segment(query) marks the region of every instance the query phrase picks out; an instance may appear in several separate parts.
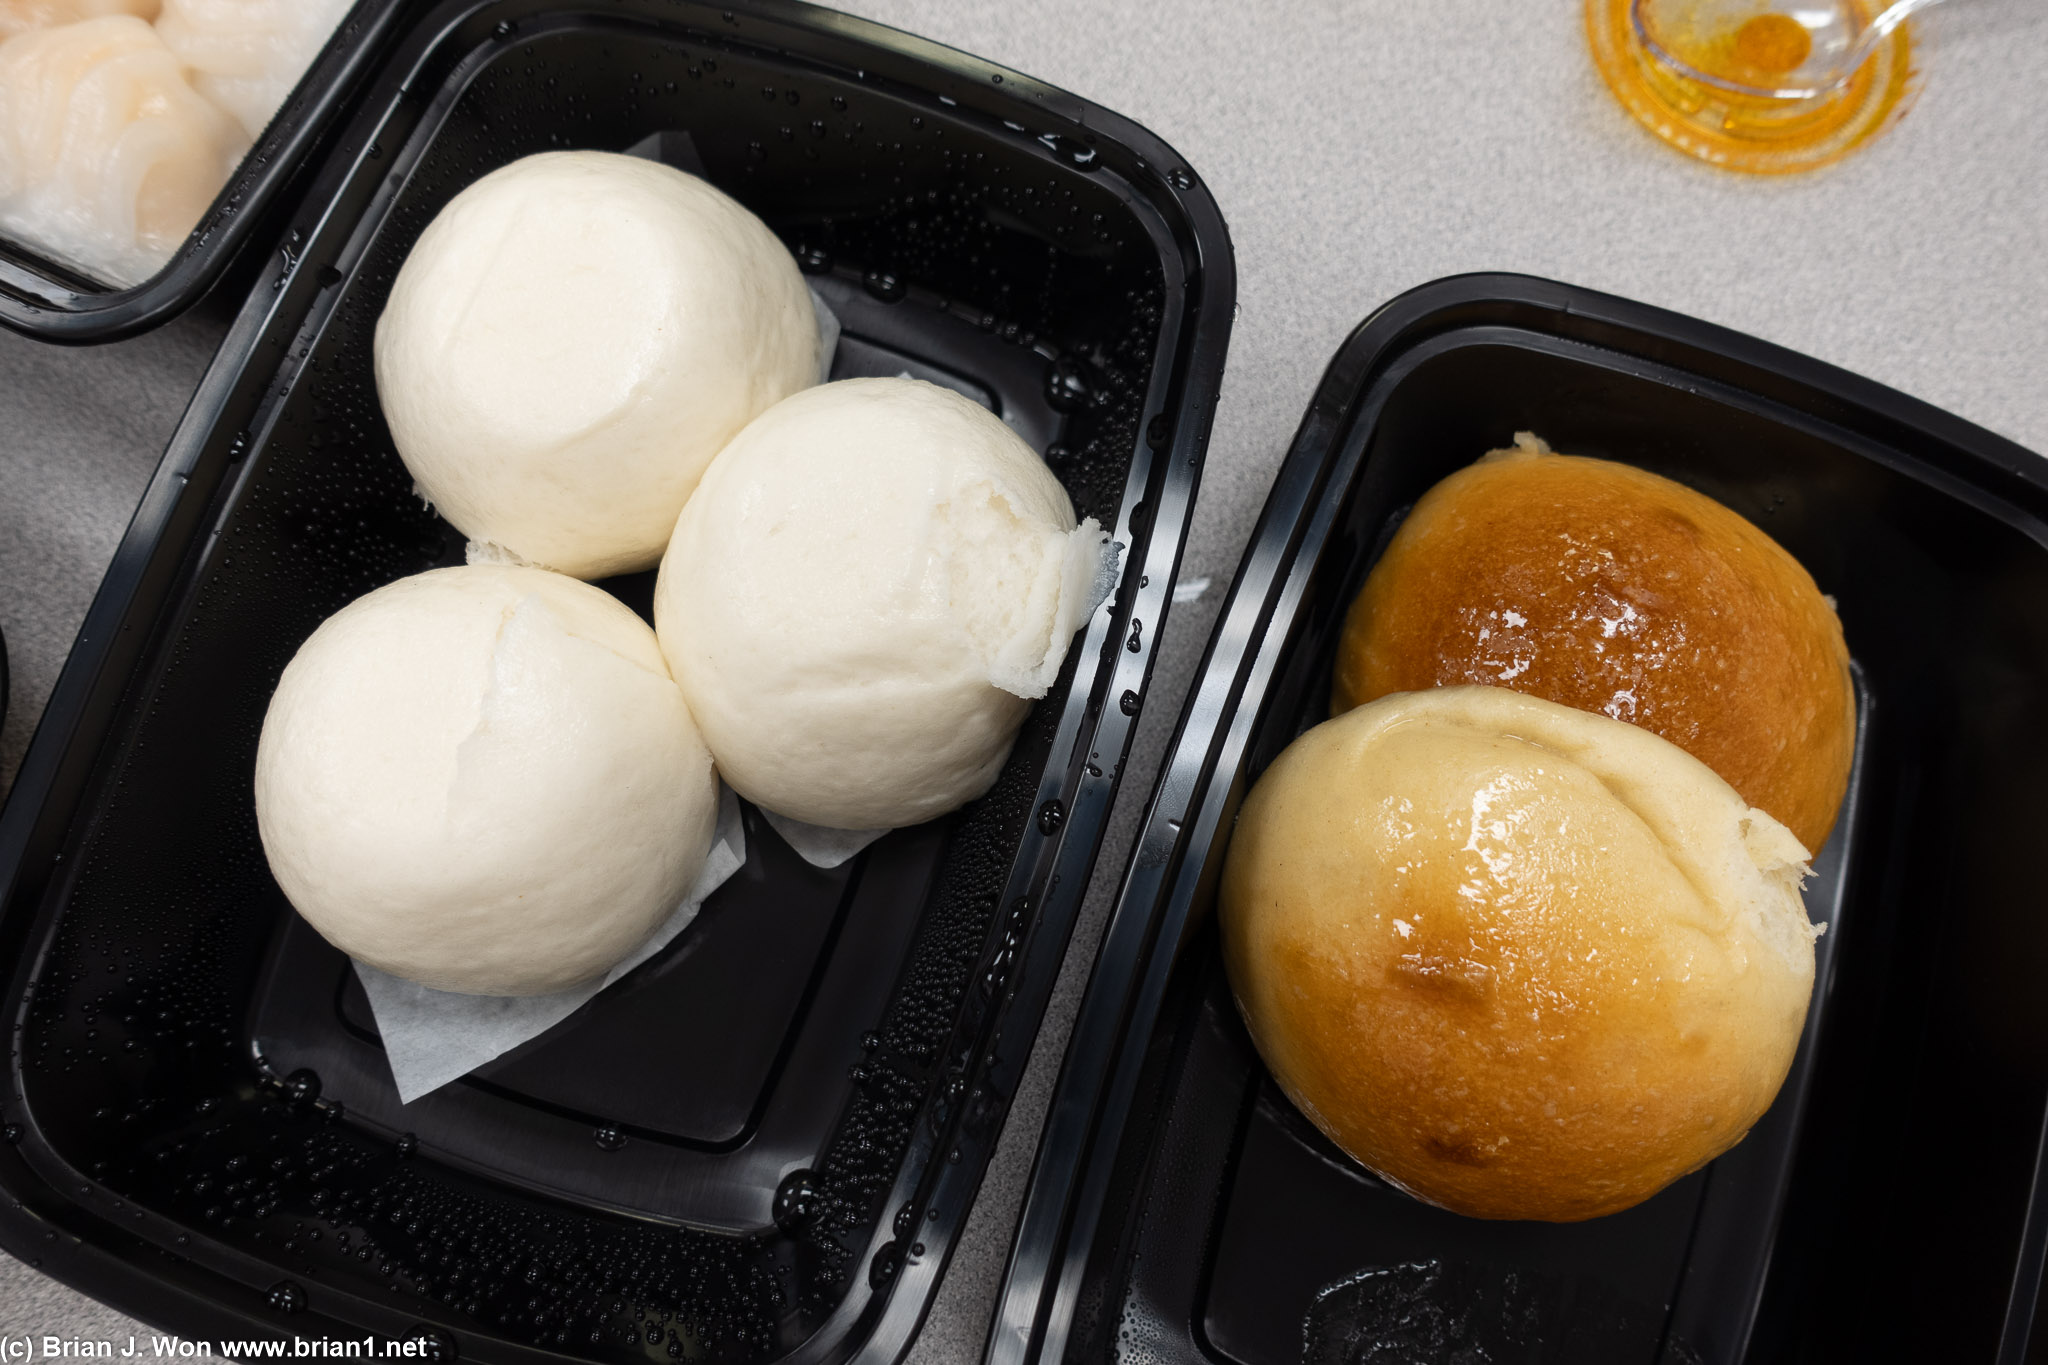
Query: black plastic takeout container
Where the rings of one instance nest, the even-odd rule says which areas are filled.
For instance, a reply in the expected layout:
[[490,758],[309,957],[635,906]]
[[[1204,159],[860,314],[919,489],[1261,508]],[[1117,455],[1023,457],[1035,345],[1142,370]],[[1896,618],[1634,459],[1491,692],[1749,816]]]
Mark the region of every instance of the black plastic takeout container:
[[201,221],[160,272],[138,285],[123,288],[98,281],[52,258],[45,246],[0,235],[0,325],[33,337],[61,343],[106,342],[135,334],[167,322],[202,297],[224,273],[242,246],[270,234],[305,165],[318,151],[388,46],[406,8],[420,9],[421,0],[357,0],[264,132],[238,166]]
[[[734,9],[652,0],[574,7],[533,0],[463,0],[419,18],[366,98],[197,392],[91,610],[0,822],[0,939],[12,1050],[0,1113],[0,1245],[144,1320],[200,1338],[422,1335],[468,1359],[891,1361],[905,1350],[936,1290],[1031,1046],[1100,840],[1181,550],[1233,309],[1232,255],[1212,199],[1167,147],[1126,120],[1022,76],[868,23],[788,2]],[[400,1106],[346,961],[293,917],[264,867],[249,791],[258,726],[279,671],[320,619],[381,582],[462,557],[462,537],[422,508],[382,426],[370,376],[370,331],[402,256],[442,203],[482,173],[526,153],[561,146],[628,149],[698,165],[781,232],[843,321],[838,373],[922,373],[996,405],[1125,547],[1120,589],[1089,621],[990,794],[951,818],[894,833],[831,873],[803,864],[750,812],[748,862],[675,945],[547,1035],[410,1106]],[[645,610],[652,574],[610,584]]]
[[[1155,791],[1068,1048],[990,1336],[990,1365],[1101,1360],[1257,1364],[1390,1361],[1703,1362],[2027,1359],[2048,1226],[2039,1179],[2048,1076],[2048,927],[2037,852],[2048,796],[2037,769],[2048,748],[2048,466],[2016,445],[1875,384],[1754,340],[1645,306],[1522,276],[1463,276],[1422,287],[1381,308],[1338,351],[1294,440],[1234,585]],[[1825,921],[1814,1004],[1793,1074],[1770,1112],[1735,1150],[1632,1211],[1579,1225],[1480,1222],[1429,1208],[1390,1189],[1331,1145],[1281,1096],[1252,1049],[1224,983],[1210,912],[1233,820],[1249,784],[1291,739],[1327,716],[1331,662],[1347,605],[1402,514],[1429,485],[1526,428],[1563,450],[1638,463],[1713,495],[1771,532],[1836,596],[1856,663],[1863,722],[1850,800],[1808,887],[1809,913]]]

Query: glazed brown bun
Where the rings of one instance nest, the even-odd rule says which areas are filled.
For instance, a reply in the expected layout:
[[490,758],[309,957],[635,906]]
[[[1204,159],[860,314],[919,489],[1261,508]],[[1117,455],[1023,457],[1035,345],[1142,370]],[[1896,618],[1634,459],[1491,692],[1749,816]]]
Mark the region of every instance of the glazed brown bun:
[[1350,609],[1334,669],[1333,714],[1394,692],[1457,684],[1495,685],[1631,722],[1684,748],[1818,851],[1831,830],[1848,781],[1855,739],[1855,703],[1843,633],[1836,613],[1803,566],[1756,526],[1710,498],[1660,476],[1610,461],[1552,454],[1533,434],[1516,433],[1517,448],[1494,452],[1431,487],[1404,521]]
[[1387,697],[1322,724],[1296,740],[1258,780],[1240,812],[1221,883],[1219,916],[1229,980],[1257,1048],[1291,1101],[1349,1155],[1420,1199],[1472,1217],[1575,1221],[1624,1210],[1735,1145],[1772,1101],[1790,1066],[1812,989],[1815,937],[1798,892],[1807,853],[1789,831],[1680,749],[1642,729],[1502,689],[1459,687]]

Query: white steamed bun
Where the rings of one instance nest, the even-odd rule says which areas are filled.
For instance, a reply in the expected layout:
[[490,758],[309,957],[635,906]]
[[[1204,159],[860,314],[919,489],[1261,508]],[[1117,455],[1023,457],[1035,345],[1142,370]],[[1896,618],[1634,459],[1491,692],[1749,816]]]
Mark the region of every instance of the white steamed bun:
[[333,32],[354,0],[163,0],[158,29],[171,49],[195,70],[194,87],[237,118],[252,139],[261,134]]
[[293,905],[328,941],[369,965],[433,988],[470,994],[523,995],[557,991],[602,974],[634,949],[677,908],[695,882],[713,839],[719,793],[711,759],[646,624],[604,591],[547,571],[509,565],[441,569],[400,580],[362,597],[320,625],[285,669],[263,724],[254,783],[259,830],[273,874]]
[[191,88],[181,63],[147,22],[128,14],[113,14],[20,34],[0,45],[0,229],[43,246],[86,272],[122,286],[140,283],[163,267],[197,224],[248,147],[240,126]]
[[422,494],[488,558],[510,558],[589,579],[656,565],[680,510],[717,451],[757,414],[818,378],[820,337],[808,290],[790,253],[755,215],[701,179],[657,163],[606,152],[557,152],[532,155],[486,176],[457,195],[431,223],[403,265],[376,331],[375,366],[379,395],[396,445]]
[[995,779],[1028,706],[1053,683],[1076,630],[1099,601],[1108,574],[1103,535],[1092,517],[1078,527],[1066,492],[1036,454],[997,417],[950,390],[908,379],[858,379],[823,385],[786,399],[751,423],[716,459],[679,519],[656,585],[656,621],[662,647],[728,783],[759,806],[810,823],[854,830],[899,826],[934,818],[983,793]]

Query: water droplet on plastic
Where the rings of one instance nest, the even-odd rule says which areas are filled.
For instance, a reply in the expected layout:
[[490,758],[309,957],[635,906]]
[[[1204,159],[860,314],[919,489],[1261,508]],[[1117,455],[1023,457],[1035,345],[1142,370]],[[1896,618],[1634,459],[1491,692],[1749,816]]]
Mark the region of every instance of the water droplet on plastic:
[[401,1135],[395,1143],[395,1151],[397,1156],[402,1159],[409,1158],[417,1152],[419,1145],[419,1140],[415,1134],[408,1132]]
[[25,1131],[22,1125],[17,1123],[9,1123],[0,1128],[0,1141],[8,1145],[17,1145],[24,1139]]
[[1091,408],[1095,402],[1095,395],[1086,366],[1071,357],[1061,357],[1048,367],[1046,382],[1046,397],[1048,404],[1058,411],[1071,413]]
[[870,295],[885,302],[893,303],[905,297],[906,288],[901,279],[891,272],[878,268],[868,269],[863,278],[864,287]]
[[871,1290],[879,1291],[892,1282],[900,1266],[901,1252],[893,1241],[877,1252],[870,1266],[869,1279]]
[[1037,824],[1042,834],[1050,836],[1058,832],[1064,821],[1064,808],[1062,802],[1056,798],[1045,802],[1038,811]]
[[441,1330],[421,1323],[407,1332],[407,1338],[418,1345],[418,1358],[440,1365],[448,1365],[458,1359],[459,1351],[453,1338]]
[[617,1126],[608,1124],[597,1128],[592,1137],[599,1148],[607,1152],[615,1152],[627,1145],[627,1137]]
[[1130,652],[1136,653],[1142,651],[1142,630],[1143,624],[1141,620],[1133,618],[1129,635],[1125,644],[1126,649]]
[[772,1206],[775,1223],[786,1233],[797,1234],[816,1224],[825,1211],[825,1201],[813,1172],[807,1169],[798,1169],[783,1179],[776,1189]]
[[1148,446],[1154,450],[1161,450],[1169,443],[1172,433],[1172,424],[1170,419],[1164,412],[1153,417],[1146,428],[1146,438]]
[[1093,171],[1098,163],[1098,154],[1095,148],[1085,143],[1054,133],[1045,133],[1038,138],[1039,142],[1068,163],[1084,171]]
[[282,1087],[287,1100],[294,1104],[305,1104],[317,1099],[321,1091],[321,1079],[314,1070],[302,1068],[293,1071],[284,1079]]
[[305,1311],[307,1304],[306,1292],[301,1286],[291,1280],[282,1280],[268,1290],[267,1301],[272,1310],[287,1314],[297,1314]]
[[831,253],[821,246],[807,245],[800,245],[795,253],[800,268],[807,274],[820,274],[828,272],[832,268],[833,260]]
[[1168,176],[1169,181],[1175,189],[1185,191],[1191,189],[1195,182],[1192,173],[1185,168],[1177,168],[1170,172]]

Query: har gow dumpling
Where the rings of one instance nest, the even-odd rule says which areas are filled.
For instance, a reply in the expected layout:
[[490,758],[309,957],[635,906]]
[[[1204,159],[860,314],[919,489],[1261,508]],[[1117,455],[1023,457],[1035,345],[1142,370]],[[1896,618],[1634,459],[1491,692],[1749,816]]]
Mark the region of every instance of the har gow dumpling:
[[164,0],[158,29],[167,45],[196,72],[192,82],[199,91],[235,116],[252,139],[260,136],[349,8],[353,0]]
[[137,284],[160,269],[194,228],[248,147],[242,128],[189,85],[182,64],[147,22],[130,15],[111,15],[20,34],[0,45],[0,231],[36,243],[89,274],[119,285]]
[[0,0],[0,40],[31,29],[49,27],[112,14],[127,14],[146,20],[155,19],[160,7],[160,0]]

